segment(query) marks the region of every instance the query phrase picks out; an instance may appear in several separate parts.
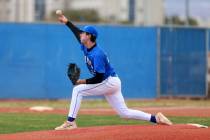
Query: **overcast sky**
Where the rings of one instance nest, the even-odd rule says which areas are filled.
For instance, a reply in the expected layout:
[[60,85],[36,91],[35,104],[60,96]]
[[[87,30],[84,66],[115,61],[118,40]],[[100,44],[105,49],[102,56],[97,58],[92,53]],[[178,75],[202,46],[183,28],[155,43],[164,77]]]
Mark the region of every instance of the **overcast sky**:
[[[189,6],[190,16],[203,18],[204,19],[210,19],[210,0],[189,0]],[[179,15],[183,17],[185,16],[185,0],[165,0],[165,12],[167,16],[175,15]]]

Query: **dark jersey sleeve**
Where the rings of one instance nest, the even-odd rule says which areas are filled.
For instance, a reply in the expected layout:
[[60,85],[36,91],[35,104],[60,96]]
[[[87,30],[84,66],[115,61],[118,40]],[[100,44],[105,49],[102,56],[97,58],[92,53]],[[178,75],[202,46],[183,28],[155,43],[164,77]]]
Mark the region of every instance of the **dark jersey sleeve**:
[[77,39],[79,43],[81,43],[80,38],[80,33],[81,35],[82,31],[72,23],[69,21],[65,24],[70,28],[70,29],[73,33]]
[[94,77],[87,79],[86,80],[86,84],[94,84],[101,83],[103,81],[104,73],[100,73],[96,72],[96,75]]

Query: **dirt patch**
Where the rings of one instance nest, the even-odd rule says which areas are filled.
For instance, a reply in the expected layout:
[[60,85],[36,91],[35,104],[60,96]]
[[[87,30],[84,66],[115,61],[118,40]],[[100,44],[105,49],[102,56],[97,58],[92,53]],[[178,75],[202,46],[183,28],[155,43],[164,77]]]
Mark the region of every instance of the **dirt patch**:
[[[158,107],[152,108],[146,107],[148,108],[134,108],[136,109],[147,112],[152,114],[156,114],[157,112],[161,112],[168,116],[183,116],[202,117],[210,117],[210,108],[200,107],[162,107]],[[115,111],[111,109],[80,109],[80,110],[79,114],[92,115],[116,115]],[[0,112],[17,113],[36,113],[39,111],[35,111],[28,109],[30,108],[1,108],[0,106]],[[44,113],[61,114],[65,114],[65,116],[68,112],[68,110],[66,109],[55,109],[51,111],[45,111],[40,113]]]
[[196,140],[200,139],[203,140],[209,140],[210,138],[210,129],[201,128],[197,128],[192,126],[184,125],[177,125],[167,126],[157,125],[139,126],[135,125],[131,125],[127,126],[109,126],[97,127],[79,128],[74,130],[62,131],[46,131],[28,132],[12,134],[6,134],[0,135],[0,139],[3,140],[67,140],[71,139],[72,140],[117,140],[115,139],[124,140],[141,140],[139,139],[148,140],[152,140],[154,139],[159,140],[164,139],[169,140],[187,140],[185,139]]

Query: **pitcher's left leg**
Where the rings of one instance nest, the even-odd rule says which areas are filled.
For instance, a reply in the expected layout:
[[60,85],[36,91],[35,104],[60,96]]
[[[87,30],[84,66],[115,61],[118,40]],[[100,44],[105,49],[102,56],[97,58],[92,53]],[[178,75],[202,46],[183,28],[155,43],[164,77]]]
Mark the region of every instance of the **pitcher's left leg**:
[[75,86],[73,89],[71,101],[70,108],[68,116],[74,118],[76,118],[80,107],[83,96],[94,96],[103,95],[107,93],[110,89],[107,83],[108,83],[108,80],[104,80],[102,83],[96,84],[83,84]]
[[71,101],[70,108],[67,121],[65,122],[61,125],[55,128],[55,130],[66,130],[78,128],[77,127],[75,120],[77,116],[78,112],[80,108],[81,103],[83,96],[87,96],[102,95],[106,93],[107,89],[106,85],[107,81],[108,80],[104,80],[102,83],[96,84],[83,84],[75,86],[73,89]]

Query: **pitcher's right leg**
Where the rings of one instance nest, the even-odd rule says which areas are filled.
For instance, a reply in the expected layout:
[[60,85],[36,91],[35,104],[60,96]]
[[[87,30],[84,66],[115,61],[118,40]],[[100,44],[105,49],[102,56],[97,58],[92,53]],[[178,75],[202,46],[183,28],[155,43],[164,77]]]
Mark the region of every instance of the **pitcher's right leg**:
[[110,105],[113,107],[120,116],[120,117],[124,118],[133,119],[149,121],[154,123],[166,125],[172,125],[172,122],[166,117],[161,113],[160,112],[155,115],[150,114],[139,110],[129,109],[126,105],[123,98],[121,93],[120,92],[118,93],[110,94],[105,96]]
[[109,103],[122,118],[135,119],[141,120],[150,121],[151,117],[151,114],[146,113],[138,110],[129,109],[126,105],[123,97],[120,91],[119,92],[111,94],[105,95],[105,96],[106,99]]
[[115,86],[115,88],[118,87],[116,91],[112,93],[106,94],[105,97],[109,103],[116,111],[122,118],[134,119],[141,120],[149,121],[154,123],[163,124],[171,125],[172,124],[162,113],[158,113],[155,115],[150,114],[139,110],[129,109],[126,105],[123,97],[121,91],[121,83],[119,78],[115,78],[115,79],[108,81],[112,83],[110,84]]

